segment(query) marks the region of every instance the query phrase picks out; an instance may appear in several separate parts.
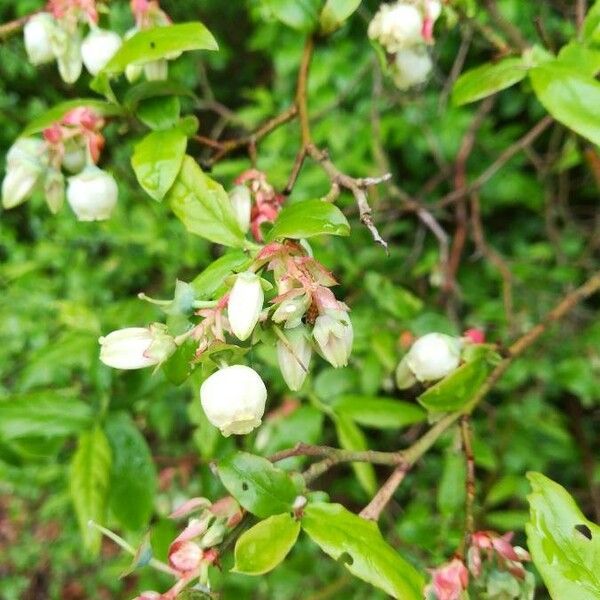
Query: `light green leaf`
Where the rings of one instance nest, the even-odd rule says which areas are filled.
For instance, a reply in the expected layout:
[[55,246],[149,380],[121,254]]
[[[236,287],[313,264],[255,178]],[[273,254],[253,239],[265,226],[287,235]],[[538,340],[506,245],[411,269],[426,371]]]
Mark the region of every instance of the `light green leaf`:
[[26,437],[35,437],[46,438],[66,436],[78,433],[91,425],[92,419],[92,412],[90,407],[81,401],[67,395],[51,391],[38,391],[32,393],[9,397],[5,400],[0,401],[0,438],[4,440],[11,440]]
[[489,364],[483,357],[479,357],[474,360],[464,364],[451,374],[428,389],[418,397],[419,403],[431,412],[447,412],[468,409],[469,403],[484,382],[490,370]]
[[362,426],[384,429],[396,429],[424,421],[427,414],[416,404],[391,398],[385,398],[362,395],[349,394],[337,397],[331,404],[337,414],[346,416]]
[[554,118],[584,137],[596,144],[600,144],[600,114],[597,109],[600,104],[600,83],[594,79],[581,74],[576,70],[555,61],[536,68],[529,73],[533,87],[539,101]]
[[129,64],[142,64],[155,61],[169,57],[180,52],[195,50],[218,50],[218,44],[208,29],[201,22],[188,22],[188,23],[156,27],[140,31],[124,42],[120,48],[105,67],[103,72],[111,76],[121,74]]
[[237,223],[227,194],[221,185],[203,173],[192,157],[185,156],[179,173],[167,197],[173,211],[190,232],[201,236],[213,242],[228,246],[241,247],[245,245],[245,239]]
[[111,464],[111,453],[109,444],[103,430],[97,427],[92,430],[84,433],[79,438],[77,449],[72,460],[70,474],[70,492],[85,547],[93,557],[98,554],[100,547],[100,533],[89,526],[90,519],[101,524],[104,522],[109,483]]
[[586,16],[583,27],[583,33],[585,41],[596,42],[600,41],[600,2],[597,0],[589,10]]
[[[337,414],[334,419],[338,438],[341,447],[348,450],[357,451],[363,451],[368,449],[367,443],[364,434],[360,428],[354,424],[350,418],[342,414]],[[369,495],[373,495],[377,488],[377,483],[373,466],[365,462],[354,462],[352,467],[361,486]]]
[[365,287],[369,294],[377,304],[381,308],[398,319],[405,320],[415,317],[423,308],[423,302],[411,292],[399,286],[395,285],[387,278],[375,272],[368,272],[365,277]]
[[497,63],[487,63],[466,72],[457,80],[454,86],[452,97],[455,105],[462,105],[479,100],[511,86],[525,78],[528,71],[527,63],[521,58],[512,57],[504,59]]
[[141,186],[154,200],[161,201],[172,186],[181,168],[187,144],[187,137],[177,128],[160,131],[154,131],[145,136],[135,147],[131,162],[138,181]]
[[85,107],[92,109],[101,116],[117,116],[123,114],[123,109],[117,105],[93,98],[79,98],[59,103],[32,120],[25,128],[20,136],[29,136],[42,131],[54,123],[60,120],[70,111],[76,108]]
[[311,31],[315,29],[318,21],[318,13],[321,0],[263,0],[263,5],[272,16],[286,25],[294,29],[305,32]]
[[246,269],[250,262],[250,260],[246,254],[239,250],[233,250],[228,252],[213,262],[197,276],[190,284],[194,290],[198,299],[209,299],[213,297],[217,291],[223,286],[225,278],[232,274]]
[[560,50],[558,57],[560,63],[569,67],[585,76],[594,77],[600,70],[600,50],[587,47],[574,39]]
[[179,121],[181,105],[178,96],[157,96],[140,101],[137,110],[137,117],[146,125],[150,128],[156,130],[164,130],[175,126]]
[[457,513],[460,513],[465,501],[465,491],[466,465],[463,453],[450,448],[446,451],[442,473],[437,492],[437,504],[440,511],[446,518],[450,518]]
[[111,448],[112,460],[112,469],[110,483],[109,505],[112,513],[123,527],[132,531],[140,531],[147,526],[153,511],[154,498],[157,486],[156,471],[150,450],[146,441],[130,417],[125,412],[109,416],[106,425],[106,433]]
[[350,234],[350,227],[346,218],[338,207],[331,203],[320,200],[309,200],[295,203],[285,207],[279,215],[268,235],[269,240],[286,238],[297,239],[306,238],[324,234],[346,236]]
[[131,87],[125,94],[123,99],[123,103],[130,111],[135,111],[139,103],[150,98],[154,98],[164,96],[186,96],[195,98],[193,92],[187,87],[181,83],[169,80],[163,80],[159,81],[144,81]]
[[302,528],[321,549],[335,560],[340,560],[353,575],[381,589],[398,600],[419,600],[423,599],[424,577],[383,539],[375,522],[366,520],[348,511],[340,504],[314,503],[306,507],[302,521]]
[[259,517],[264,518],[277,514],[292,511],[294,500],[302,491],[299,483],[284,471],[273,466],[271,462],[264,458],[243,452],[239,452],[219,462],[218,472],[222,482],[227,489],[245,509]]
[[528,544],[533,560],[545,583],[553,600],[597,600],[600,596],[600,527],[585,518],[573,499],[563,487],[539,473],[527,474],[533,490],[529,498],[531,519],[526,528]]
[[325,4],[321,12],[320,19],[321,32],[324,34],[330,33],[341,26],[345,20],[349,18],[359,7],[361,0],[326,0]]
[[234,551],[235,561],[234,572],[250,575],[261,575],[270,571],[282,562],[295,544],[300,530],[300,523],[287,513],[272,516],[258,523],[238,538]]

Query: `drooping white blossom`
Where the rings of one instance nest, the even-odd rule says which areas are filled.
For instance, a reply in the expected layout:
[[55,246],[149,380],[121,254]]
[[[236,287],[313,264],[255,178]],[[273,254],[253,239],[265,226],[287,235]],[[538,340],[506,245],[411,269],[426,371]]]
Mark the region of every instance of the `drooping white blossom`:
[[95,166],[90,165],[77,175],[69,178],[67,192],[67,201],[80,221],[88,221],[105,220],[109,218],[117,202],[118,196],[118,190],[116,182],[111,175]]
[[259,276],[255,273],[249,271],[238,274],[229,297],[228,304],[228,318],[231,329],[235,336],[243,341],[249,338],[257,323],[263,307],[264,298],[264,294]]

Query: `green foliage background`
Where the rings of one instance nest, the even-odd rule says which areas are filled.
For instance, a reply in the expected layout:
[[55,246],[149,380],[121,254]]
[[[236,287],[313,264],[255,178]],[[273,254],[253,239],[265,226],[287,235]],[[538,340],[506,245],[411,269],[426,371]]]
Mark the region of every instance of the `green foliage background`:
[[[190,281],[217,256],[209,243],[187,233],[168,208],[151,200],[138,186],[129,162],[133,146],[143,133],[132,123],[128,129],[109,124],[102,164],[116,175],[120,191],[118,209],[107,223],[79,223],[68,209],[52,217],[39,197],[0,218],[0,598],[130,598],[143,589],[164,588],[166,583],[149,570],[119,581],[128,561],[105,542],[99,558],[84,556],[69,493],[69,469],[77,433],[93,415],[105,415],[112,449],[138,456],[140,478],[127,476],[128,460],[108,484],[108,523],[135,544],[152,519],[153,545],[161,558],[176,529],[165,517],[172,505],[196,494],[216,498],[224,491],[207,462],[230,453],[237,444],[265,455],[300,441],[393,450],[413,441],[422,426],[362,428],[345,416],[334,423],[307,400],[289,419],[269,421],[258,434],[239,441],[221,438],[204,419],[197,397],[197,380],[176,388],[159,373],[113,371],[98,363],[98,335],[126,325],[142,325],[162,318],[157,308],[136,298],[140,290],[153,297],[172,297],[175,279]],[[597,268],[598,227],[597,184],[584,158],[591,145],[559,125],[553,125],[527,153],[519,153],[481,188],[482,219],[487,243],[505,258],[513,276],[514,318],[509,327],[504,311],[500,273],[469,239],[457,276],[457,290],[449,296],[439,288],[439,246],[431,233],[382,186],[371,196],[376,220],[391,249],[388,257],[359,223],[352,197],[340,201],[353,226],[351,237],[315,240],[314,253],[342,282],[335,294],[351,306],[356,339],[350,367],[337,371],[319,363],[310,385],[320,403],[333,408],[342,395],[410,398],[394,389],[392,374],[401,352],[400,333],[423,334],[433,330],[459,335],[467,327],[484,327],[490,341],[505,344],[538,321],[557,300]],[[525,471],[539,470],[568,488],[591,519],[600,479],[597,466],[600,383],[600,323],[592,301],[550,331],[536,348],[517,361],[478,411],[474,420],[479,529],[515,530],[522,544],[527,516]],[[443,21],[437,28],[434,77],[424,89],[402,94],[377,75],[375,54],[366,36],[366,24],[379,3],[368,0],[341,30],[316,48],[308,94],[316,143],[327,148],[342,171],[363,177],[381,173],[380,149],[384,147],[396,182],[411,195],[438,173],[449,173],[478,106],[454,107],[448,100],[447,80],[461,43],[461,27]],[[269,19],[258,1],[166,0],[160,4],[176,22],[200,18],[219,40],[220,53],[189,53],[173,64],[172,76],[195,89],[201,102],[187,101],[207,136],[218,123],[210,104],[217,100],[236,112],[227,129],[231,135],[253,128],[291,104],[304,36]],[[385,537],[422,570],[447,560],[461,540],[463,519],[464,465],[457,438],[448,433],[407,478],[381,524]],[[226,598],[376,598],[384,595],[354,579],[303,537],[287,561],[272,573],[256,579],[229,573],[229,558],[216,584]],[[88,95],[85,77],[73,87],[62,84],[53,65],[38,71],[27,63],[19,35],[0,45],[0,158],[29,120],[64,98]],[[466,174],[472,180],[546,114],[525,82],[498,95],[493,110],[483,119]],[[532,41],[539,42],[533,20],[540,19],[548,36],[558,47],[575,33],[568,3],[500,0],[501,11]],[[298,124],[292,121],[259,144],[258,166],[278,189],[284,187],[299,144]],[[387,471],[364,466],[355,473],[345,466],[329,473],[321,483],[332,499],[358,511]],[[267,347],[250,356],[268,382],[271,410],[289,396],[277,370],[274,351]],[[299,199],[320,198],[330,185],[318,167],[307,164],[293,193]],[[16,404],[39,416],[26,435],[2,426],[3,413]],[[215,165],[212,176],[227,185],[250,164],[242,153]],[[40,8],[35,0],[0,0],[1,23]],[[494,55],[488,42],[474,31],[465,67],[480,65]],[[81,420],[48,414],[43,402],[57,407],[65,398],[79,402]],[[110,12],[111,27],[123,33],[130,25],[127,3],[113,1]],[[423,199],[427,205],[453,189],[451,175]],[[451,209],[436,213],[450,235],[456,227]],[[160,475],[156,486],[154,468],[135,429],[144,435]],[[481,23],[490,25],[483,10],[461,3]],[[205,149],[190,142],[188,151],[201,160]]]

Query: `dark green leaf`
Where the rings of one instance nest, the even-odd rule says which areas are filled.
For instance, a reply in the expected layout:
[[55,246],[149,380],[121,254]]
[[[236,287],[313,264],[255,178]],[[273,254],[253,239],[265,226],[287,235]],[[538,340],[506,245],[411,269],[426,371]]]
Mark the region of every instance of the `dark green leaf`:
[[332,406],[338,414],[346,416],[362,426],[386,429],[396,429],[424,421],[427,415],[417,404],[390,398],[384,398],[361,395],[349,394],[338,397],[332,402]]
[[412,318],[418,314],[423,308],[423,302],[417,297],[409,291],[399,286],[393,284],[390,280],[375,272],[368,272],[365,277],[365,287],[371,296],[383,310],[385,310],[398,319],[405,320]]
[[116,105],[101,100],[90,98],[80,98],[63,102],[51,108],[31,121],[25,128],[20,136],[29,136],[42,131],[54,123],[60,120],[70,111],[76,108],[83,107],[90,108],[100,115],[105,116],[115,116],[123,114],[123,109]]
[[177,128],[160,131],[155,131],[150,133],[139,142],[135,147],[131,162],[138,181],[143,189],[155,200],[160,201],[173,185],[181,167],[187,144],[187,137]]
[[585,518],[573,499],[563,487],[539,473],[529,473],[528,476],[534,492],[528,497],[531,513],[530,523],[526,527],[528,544],[533,560],[543,579],[553,600],[597,600],[600,596],[600,527]]
[[245,270],[248,265],[250,260],[246,254],[239,250],[233,250],[228,252],[213,262],[190,283],[194,290],[197,298],[203,300],[212,298],[215,294],[223,285],[224,279],[233,273]]
[[347,220],[339,208],[333,204],[320,200],[309,200],[295,203],[285,207],[279,215],[268,235],[269,240],[286,238],[297,239],[306,238],[324,234],[346,236],[350,234],[350,227]]
[[273,515],[292,511],[294,500],[302,491],[295,480],[286,472],[273,466],[271,462],[264,458],[243,452],[238,452],[219,463],[218,471],[223,484],[245,509],[259,517],[264,518]]
[[131,87],[124,96],[123,103],[129,110],[134,111],[140,102],[147,99],[163,96],[185,96],[194,97],[193,92],[187,87],[179,82],[168,80],[160,81],[144,81]]
[[336,560],[343,561],[344,566],[355,576],[383,590],[394,598],[401,600],[421,600],[423,596],[424,579],[420,573],[394,550],[383,538],[376,524],[350,512],[338,504],[314,503],[306,507],[302,521],[302,528],[324,552]]
[[594,79],[583,75],[573,68],[557,62],[553,62],[533,69],[530,74],[531,79],[534,90],[540,102],[553,117],[582,136],[596,144],[600,144],[600,116],[598,109],[600,102],[600,84]]
[[33,393],[10,397],[0,402],[0,438],[8,440],[26,437],[38,437],[45,438],[66,436],[78,433],[92,424],[92,412],[89,406],[82,402],[59,392],[45,391],[39,391]]
[[158,130],[164,130],[173,127],[178,123],[180,115],[180,102],[178,96],[159,96],[142,100],[139,104],[137,110],[137,115],[140,120],[151,129]]
[[318,13],[320,5],[320,0],[263,0],[263,4],[272,15],[275,18],[291,28],[304,32],[308,32],[315,29],[318,21]]
[[451,448],[446,451],[442,474],[439,483],[437,497],[437,502],[439,510],[446,518],[450,518],[460,512],[464,504],[465,498],[465,490],[466,466],[463,453]]
[[357,10],[362,0],[326,0],[325,4],[321,12],[320,19],[321,32],[325,34],[330,33],[336,29]]
[[522,58],[507,58],[497,63],[487,63],[466,72],[457,80],[454,86],[452,98],[455,105],[461,105],[479,100],[511,86],[525,78],[528,71],[528,66]]
[[151,453],[146,441],[130,417],[124,413],[120,413],[111,416],[106,422],[106,433],[110,444],[112,456],[112,469],[110,481],[109,505],[111,510],[123,528],[133,531],[139,531],[147,526],[153,511],[153,504],[157,486],[156,472]]
[[198,347],[198,343],[192,340],[187,340],[177,348],[177,349],[162,366],[162,370],[169,381],[175,385],[180,385],[186,381],[193,371],[192,362],[195,356]]
[[139,32],[124,42],[120,48],[105,67],[103,72],[109,75],[117,75],[123,72],[129,64],[142,64],[167,58],[179,52],[195,50],[217,50],[219,46],[210,32],[201,22],[189,22],[187,23],[150,28]]
[[97,555],[100,549],[100,533],[89,526],[90,519],[101,524],[104,520],[108,494],[111,464],[111,453],[109,444],[104,432],[97,427],[90,431],[83,433],[79,438],[78,445],[72,460],[70,474],[70,491],[85,548],[93,555]]
[[190,232],[201,236],[213,242],[228,246],[241,247],[245,245],[245,239],[237,223],[227,194],[221,185],[203,173],[197,163],[189,156],[185,156],[179,173],[167,197],[173,211]]
[[235,565],[232,571],[248,575],[261,575],[270,571],[282,562],[295,544],[300,530],[300,523],[293,518],[288,512],[272,516],[258,523],[238,538],[235,548]]
[[454,372],[436,384],[431,387],[418,397],[418,401],[428,410],[432,412],[447,412],[468,409],[469,403],[484,382],[490,370],[488,362],[482,356],[461,366]]

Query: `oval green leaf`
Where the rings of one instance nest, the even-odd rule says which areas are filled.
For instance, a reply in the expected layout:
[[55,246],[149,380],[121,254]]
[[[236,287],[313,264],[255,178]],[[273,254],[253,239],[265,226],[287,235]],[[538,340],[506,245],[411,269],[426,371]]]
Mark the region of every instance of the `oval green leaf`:
[[208,29],[200,22],[187,22],[189,23],[150,28],[139,32],[127,40],[123,44],[102,71],[111,76],[121,74],[130,63],[142,64],[167,58],[172,55],[181,52],[195,50],[218,50],[218,44]]
[[528,67],[522,58],[507,58],[497,63],[488,63],[465,72],[456,82],[453,89],[452,99],[455,105],[462,105],[479,100],[507,88],[524,79],[528,71]]
[[342,563],[355,576],[383,590],[394,598],[401,600],[423,600],[424,577],[385,541],[375,523],[357,516],[338,504],[314,503],[306,507],[302,521],[302,528],[321,549],[335,560],[346,558]]
[[600,596],[600,527],[585,518],[573,499],[563,487],[539,473],[529,473],[528,478],[534,491],[528,498],[530,506],[530,521],[526,528],[529,549],[533,560],[543,579],[553,600],[597,600]]
[[292,511],[294,500],[302,491],[296,481],[286,472],[273,466],[271,462],[264,458],[243,452],[239,452],[220,462],[218,469],[221,480],[227,489],[245,509],[261,518],[265,518],[273,515]]
[[223,286],[225,278],[232,274],[246,269],[251,260],[245,253],[240,250],[232,250],[219,258],[213,262],[197,276],[190,284],[194,290],[197,299],[202,300],[212,298],[219,289]]
[[279,215],[268,235],[269,240],[288,238],[293,239],[307,238],[324,234],[346,236],[350,234],[350,227],[346,218],[338,207],[333,204],[320,200],[309,200],[295,203],[285,207]]
[[238,538],[234,551],[235,561],[234,572],[255,576],[264,574],[272,570],[283,561],[296,542],[300,529],[300,524],[288,513],[272,516],[258,523]]
[[362,426],[384,429],[398,429],[426,420],[426,413],[420,407],[412,403],[390,398],[385,398],[361,395],[350,394],[337,397],[331,405],[337,413],[346,416]]
[[161,201],[173,185],[181,168],[187,144],[187,139],[184,133],[177,128],[151,132],[135,146],[131,162],[138,181],[141,186],[154,200]]

